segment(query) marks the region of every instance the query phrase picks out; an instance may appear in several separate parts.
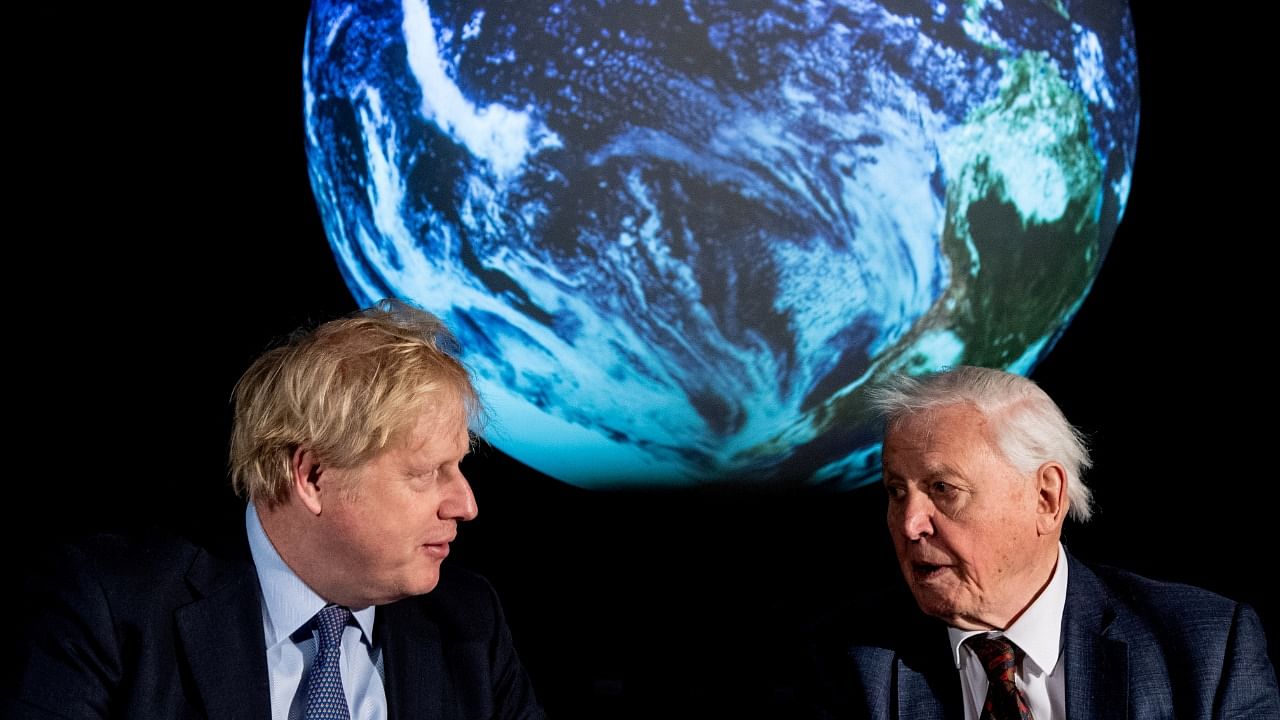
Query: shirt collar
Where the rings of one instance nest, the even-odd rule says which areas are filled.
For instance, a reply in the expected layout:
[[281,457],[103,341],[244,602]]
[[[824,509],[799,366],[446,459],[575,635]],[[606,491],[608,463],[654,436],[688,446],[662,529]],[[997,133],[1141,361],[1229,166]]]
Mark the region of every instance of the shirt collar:
[[[261,592],[267,648],[287,640],[311,620],[315,614],[329,603],[303,582],[282,559],[265,533],[253,503],[249,503],[246,510],[246,529],[251,554],[257,573]],[[365,643],[371,643],[376,608],[371,606],[358,611],[353,611],[353,615],[363,634]]]
[[[1063,546],[1059,542],[1057,563],[1049,583],[1040,595],[1008,629],[1001,634],[1007,637],[1039,668],[1046,674],[1052,673],[1059,659],[1061,643],[1061,625],[1065,607],[1068,575],[1067,562]],[[961,665],[961,652],[964,641],[970,637],[989,632],[965,630],[948,627],[953,661],[958,669]]]

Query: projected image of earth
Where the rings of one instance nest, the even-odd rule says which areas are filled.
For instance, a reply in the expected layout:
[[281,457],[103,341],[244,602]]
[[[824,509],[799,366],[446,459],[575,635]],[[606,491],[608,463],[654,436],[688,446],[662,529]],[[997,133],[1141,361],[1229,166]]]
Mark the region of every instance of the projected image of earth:
[[1027,372],[1046,354],[1084,300],[1108,248],[1128,196],[1138,119],[1136,61],[1130,16],[1124,3],[992,0],[966,2],[661,0],[638,2],[317,2],[310,15],[304,73],[309,165],[329,240],[351,291],[362,306],[388,296],[404,297],[442,316],[458,336],[494,418],[485,434],[497,447],[535,469],[584,488],[857,486],[879,473],[878,427],[866,408],[866,390],[888,374],[970,363]]

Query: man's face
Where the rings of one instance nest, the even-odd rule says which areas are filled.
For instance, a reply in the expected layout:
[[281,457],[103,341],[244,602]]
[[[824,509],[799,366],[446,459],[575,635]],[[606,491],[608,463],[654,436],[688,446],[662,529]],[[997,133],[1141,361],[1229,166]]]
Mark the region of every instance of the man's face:
[[322,476],[324,499],[319,519],[327,525],[321,534],[324,554],[342,586],[342,595],[357,599],[353,607],[382,604],[431,591],[437,584],[442,563],[462,521],[473,519],[477,513],[475,498],[458,465],[469,450],[469,435],[461,409],[451,412],[428,411],[383,452],[361,466],[350,468],[327,468]]
[[1037,531],[1038,494],[1036,480],[1015,470],[995,445],[988,421],[972,404],[956,404],[910,416],[886,436],[884,447],[884,481],[888,495],[888,525],[903,576],[922,611],[957,627],[968,629],[1005,628],[1033,600],[1051,576],[1057,554],[1056,534],[1050,538]]

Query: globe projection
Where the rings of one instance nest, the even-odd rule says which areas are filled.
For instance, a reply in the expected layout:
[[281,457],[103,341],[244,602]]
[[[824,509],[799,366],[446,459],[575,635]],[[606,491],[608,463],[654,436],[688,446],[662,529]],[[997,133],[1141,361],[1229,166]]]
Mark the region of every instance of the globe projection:
[[694,0],[464,2],[316,0],[311,11],[303,65],[309,173],[332,250],[357,302],[402,297],[442,316],[456,333],[494,419],[486,435],[500,449],[537,470],[584,488],[733,486],[851,488],[879,473],[878,427],[867,409],[866,390],[891,373],[970,363],[1029,373],[1065,329],[1092,285],[1128,199],[1138,120],[1137,67],[1131,18],[1125,3],[853,0],[766,2]]

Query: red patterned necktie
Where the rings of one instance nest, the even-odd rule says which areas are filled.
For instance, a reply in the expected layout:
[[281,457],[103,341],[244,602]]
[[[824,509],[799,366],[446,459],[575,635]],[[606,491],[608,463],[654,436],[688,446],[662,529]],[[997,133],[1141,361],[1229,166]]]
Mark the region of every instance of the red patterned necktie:
[[983,663],[989,682],[980,720],[1031,720],[1032,716],[1025,695],[1015,686],[1018,648],[1003,636],[991,636],[977,635],[965,641]]

